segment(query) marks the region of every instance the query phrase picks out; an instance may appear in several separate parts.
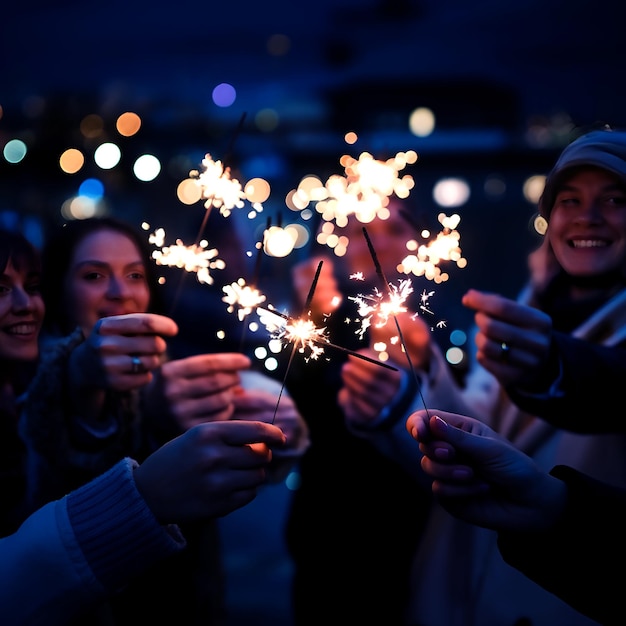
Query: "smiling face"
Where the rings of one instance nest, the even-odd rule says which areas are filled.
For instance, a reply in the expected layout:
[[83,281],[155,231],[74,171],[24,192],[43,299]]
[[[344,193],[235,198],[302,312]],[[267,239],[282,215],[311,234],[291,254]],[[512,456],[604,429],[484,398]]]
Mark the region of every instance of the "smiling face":
[[5,268],[0,275],[0,361],[19,362],[36,360],[38,356],[38,338],[44,316],[44,305],[40,290],[40,275],[38,271],[30,267],[28,263],[22,262],[14,266],[12,259],[9,259]]
[[591,277],[617,271],[626,272],[626,188],[619,178],[605,170],[591,167],[579,168],[560,185],[550,215],[547,235],[555,255],[562,268],[570,275],[578,277]]
[[129,237],[118,231],[106,228],[98,230],[84,237],[75,248],[65,282],[65,292],[67,297],[68,311],[87,336],[99,318],[115,315],[147,312],[150,302],[150,293],[146,276],[146,270],[140,250]]

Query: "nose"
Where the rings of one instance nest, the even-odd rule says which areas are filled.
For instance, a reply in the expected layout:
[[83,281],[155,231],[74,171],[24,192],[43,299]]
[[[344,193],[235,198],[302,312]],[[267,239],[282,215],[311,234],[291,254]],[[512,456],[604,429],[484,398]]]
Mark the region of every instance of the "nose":
[[12,294],[12,305],[14,310],[18,312],[23,311],[31,311],[34,307],[33,298],[27,291],[20,287],[14,287]]
[[125,282],[121,277],[111,276],[108,282],[107,295],[109,298],[120,299],[126,297],[128,292]]
[[578,218],[593,223],[602,221],[603,217],[602,207],[601,202],[593,198],[592,198],[581,205],[581,210],[579,211]]

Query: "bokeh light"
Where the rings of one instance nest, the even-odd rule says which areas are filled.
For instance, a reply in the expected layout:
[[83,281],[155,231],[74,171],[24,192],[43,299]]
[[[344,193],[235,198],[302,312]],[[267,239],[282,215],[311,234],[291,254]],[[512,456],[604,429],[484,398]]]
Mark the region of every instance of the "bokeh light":
[[85,158],[83,154],[79,149],[73,148],[69,148],[63,152],[59,159],[59,164],[62,171],[68,174],[75,174],[82,168],[85,162]]
[[161,164],[158,158],[151,154],[145,154],[137,158],[133,166],[133,171],[137,179],[146,182],[154,180],[159,174],[161,170]]
[[94,162],[102,169],[109,170],[116,166],[119,162],[121,158],[121,150],[115,143],[103,143],[94,151]]
[[218,106],[224,108],[231,106],[236,101],[236,91],[234,87],[227,83],[221,83],[214,88],[212,94],[213,102]]
[[12,139],[6,143],[3,149],[3,155],[7,162],[12,163],[18,163],[23,160],[27,153],[27,147],[25,143],[18,139]]
[[141,118],[136,113],[130,112],[126,112],[119,116],[116,122],[116,128],[120,135],[127,137],[135,135],[139,130],[141,126]]

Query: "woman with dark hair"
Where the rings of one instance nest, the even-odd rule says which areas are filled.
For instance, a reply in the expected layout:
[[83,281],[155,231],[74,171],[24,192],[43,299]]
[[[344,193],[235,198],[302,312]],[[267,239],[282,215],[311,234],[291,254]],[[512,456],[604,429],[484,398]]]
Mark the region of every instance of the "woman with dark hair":
[[[278,393],[277,381],[247,379],[250,360],[241,353],[196,354],[179,360],[168,360],[166,339],[175,336],[179,328],[171,318],[153,312],[153,301],[159,299],[154,263],[142,237],[128,224],[112,218],[95,218],[66,224],[50,237],[44,249],[44,292],[53,302],[45,323],[48,334],[41,364],[27,395],[22,418],[22,433],[28,444],[32,502],[35,507],[85,483],[127,455],[141,461],[159,445],[203,422],[236,419],[271,421]],[[209,523],[187,525],[183,530],[190,546],[174,562],[160,563],[111,603],[115,625],[160,617],[173,597],[181,624],[215,624],[221,620],[223,596],[217,524]],[[286,397],[274,423],[285,431],[288,442],[283,451],[277,451],[272,465],[290,464],[307,442],[306,428],[293,403]]]
[[[250,502],[265,481],[272,456],[269,447],[282,447],[285,437],[276,426],[250,421],[199,425],[150,455],[141,466],[129,457],[119,459],[111,468],[80,488],[29,513],[25,460],[28,451],[18,435],[20,396],[28,386],[39,361],[38,339],[45,311],[40,289],[40,259],[38,251],[22,234],[0,228],[0,498],[0,602],[3,625],[69,625],[72,619],[115,595],[145,572],[183,552],[187,541],[175,523],[205,522],[226,514]],[[185,609],[181,598],[180,613]],[[205,463],[210,458],[220,462]]]
[[45,261],[42,268],[42,295],[46,304],[46,311],[43,330],[45,334],[64,337],[76,329],[77,315],[74,309],[78,304],[71,298],[72,292],[68,285],[75,251],[79,243],[98,230],[109,230],[124,236],[136,249],[148,294],[150,313],[165,314],[165,306],[162,300],[162,292],[159,287],[155,263],[151,259],[151,252],[147,238],[130,224],[120,219],[110,216],[78,220],[66,221],[45,241],[42,256]]
[[44,306],[40,291],[40,259],[37,250],[24,236],[16,232],[0,229],[0,492],[2,496],[2,510],[0,516],[0,535],[8,534],[16,529],[25,511],[26,482],[25,477],[25,448],[18,435],[18,399],[33,376],[39,355],[38,338],[44,315]]

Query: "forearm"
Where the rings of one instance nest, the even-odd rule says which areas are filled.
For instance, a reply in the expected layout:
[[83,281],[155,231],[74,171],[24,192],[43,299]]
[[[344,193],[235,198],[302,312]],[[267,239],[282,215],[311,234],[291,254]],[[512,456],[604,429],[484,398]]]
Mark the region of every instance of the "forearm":
[[596,620],[608,624],[617,623],[614,617],[622,614],[622,578],[615,575],[610,563],[620,564],[626,556],[626,541],[622,532],[626,521],[626,491],[600,483],[570,468],[559,466],[550,472],[566,483],[568,494],[567,504],[563,512],[549,529],[541,532],[499,532],[498,543],[501,553],[505,561],[545,588],[561,598],[575,608]]
[[[599,432],[626,432],[626,420],[619,411],[615,411],[612,400],[616,386],[626,379],[626,351],[623,347],[599,345],[561,333],[554,333],[554,348],[560,363],[560,375],[558,380],[551,380],[545,386],[543,392],[530,393],[523,389],[512,388],[507,390],[511,398],[520,408],[533,414],[537,414],[554,425],[571,431],[584,433]],[[603,414],[603,420],[590,419],[590,415]]]
[[158,523],[137,491],[132,478],[132,463],[128,459],[120,462],[108,472],[91,483],[60,500],[47,504],[28,518],[15,534],[0,540],[0,605],[2,609],[2,623],[10,626],[23,624],[49,626],[67,624],[71,617],[101,601],[118,590],[157,560],[184,549],[184,540],[175,527],[164,527]]

